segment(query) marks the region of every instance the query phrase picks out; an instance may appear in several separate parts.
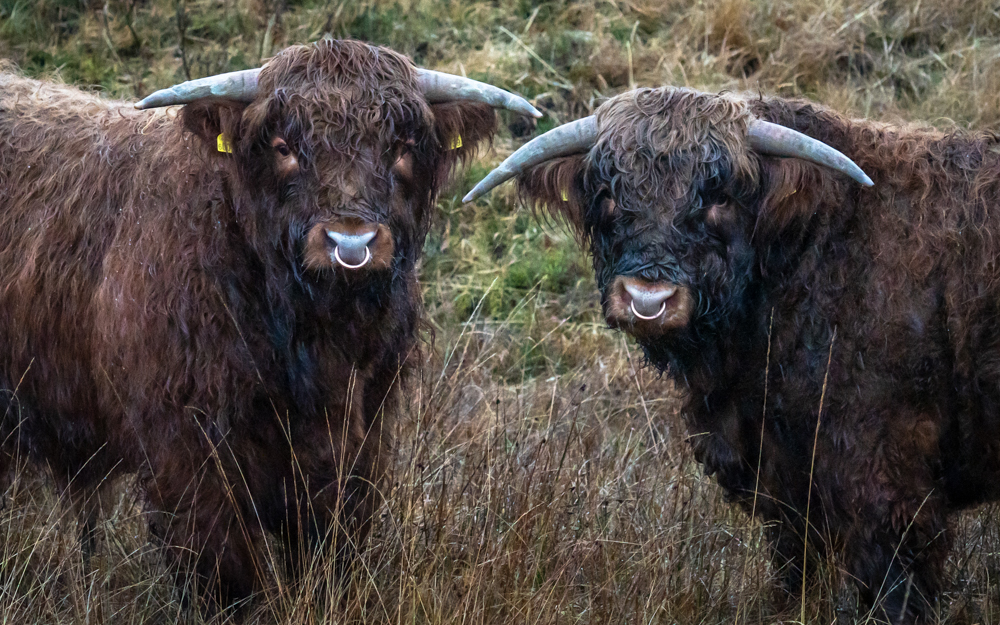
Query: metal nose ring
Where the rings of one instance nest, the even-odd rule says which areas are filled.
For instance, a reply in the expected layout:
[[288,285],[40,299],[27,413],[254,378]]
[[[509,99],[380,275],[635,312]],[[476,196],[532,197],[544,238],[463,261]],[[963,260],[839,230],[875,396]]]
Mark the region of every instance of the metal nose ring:
[[645,320],[653,320],[663,315],[666,309],[666,301],[662,302],[659,311],[655,314],[651,316],[647,316],[642,314],[637,311],[634,304],[634,299],[630,303],[630,307],[631,311],[638,319]]
[[366,265],[372,258],[370,250],[366,245],[365,249],[365,258],[360,263],[353,265],[348,263],[341,258],[339,251],[339,245],[334,248],[334,258],[342,267],[349,269],[358,269]]
[[[631,296],[630,308],[633,315],[638,319],[648,321],[656,319],[663,315],[666,310],[667,301],[676,294],[677,288],[672,285],[653,284],[646,286],[625,282],[624,287],[625,291]],[[640,312],[636,306],[638,300],[644,312],[648,311],[659,303],[659,308],[657,312],[651,315]],[[655,292],[649,289],[656,288]]]
[[[334,260],[343,267],[349,269],[358,269],[366,265],[372,257],[368,244],[375,238],[377,231],[358,234],[346,234],[332,229],[326,232],[336,245],[333,254]],[[344,260],[340,252],[342,246],[351,260],[356,260],[361,248],[364,247],[364,258],[356,264]]]

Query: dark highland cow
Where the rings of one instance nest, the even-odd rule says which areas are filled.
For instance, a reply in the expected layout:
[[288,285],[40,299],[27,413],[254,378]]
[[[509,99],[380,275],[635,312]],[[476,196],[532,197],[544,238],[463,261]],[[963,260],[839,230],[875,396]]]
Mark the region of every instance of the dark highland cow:
[[205,590],[225,601],[246,596],[267,581],[258,545],[265,531],[281,536],[294,572],[307,548],[322,545],[347,559],[369,526],[379,480],[387,463],[399,380],[412,360],[421,300],[415,269],[438,190],[453,166],[491,136],[497,124],[491,104],[533,113],[525,101],[488,85],[415,68],[401,54],[355,42],[328,41],[287,48],[263,68],[195,81],[153,95],[136,107],[188,103],[183,108],[152,112],[8,73],[0,74],[0,382],[7,390],[3,427],[3,470],[19,450],[46,466],[77,502],[111,475],[140,470],[145,498],[179,571],[195,569]]
[[529,200],[569,219],[591,251],[607,322],[635,336],[651,362],[688,390],[685,412],[697,458],[738,504],[766,520],[777,567],[790,591],[799,590],[806,536],[813,556],[834,551],[866,603],[880,605],[890,622],[924,622],[932,616],[949,547],[948,513],[1000,497],[1000,137],[990,133],[952,132],[850,119],[802,100],[706,94],[681,88],[632,91],[608,101],[591,117],[548,132],[513,154],[471,197],[515,175]]

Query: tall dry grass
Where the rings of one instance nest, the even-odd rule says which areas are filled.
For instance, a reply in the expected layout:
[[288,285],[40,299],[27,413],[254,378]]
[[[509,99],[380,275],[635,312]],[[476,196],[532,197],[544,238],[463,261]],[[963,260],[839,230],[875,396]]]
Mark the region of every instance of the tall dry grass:
[[[760,523],[733,509],[691,458],[674,387],[645,366],[631,341],[604,329],[588,261],[567,232],[518,212],[509,188],[467,207],[456,201],[476,178],[534,129],[506,116],[508,126],[490,154],[443,196],[422,266],[426,314],[423,363],[404,395],[393,470],[372,538],[346,587],[336,587],[330,562],[316,561],[303,583],[269,589],[242,609],[213,616],[214,623],[767,623],[800,619],[798,605],[783,608],[770,593],[772,576]],[[670,84],[806,96],[853,114],[888,120],[923,120],[941,127],[997,128],[1000,113],[1000,5],[986,0],[610,0],[379,1],[317,0],[0,0],[0,56],[12,59],[27,73],[70,82],[129,98],[186,78],[252,66],[289,43],[346,35],[392,46],[426,66],[482,78],[527,95],[548,114],[538,131],[590,112],[604,98],[637,85]],[[135,484],[127,478],[113,487],[90,566],[84,566],[77,518],[39,466],[19,468],[0,514],[0,623],[200,623],[206,617],[188,607],[147,536],[147,522]],[[1000,623],[998,587],[1000,528],[992,505],[955,519],[955,542],[938,623]],[[806,592],[806,620],[811,623],[867,622],[837,562],[830,560]]]
[[[555,376],[537,376],[514,383],[499,382],[493,364],[509,357],[510,320],[487,320],[479,315],[485,297],[467,322],[436,337],[427,362],[408,384],[394,465],[374,534],[345,589],[323,592],[336,584],[332,563],[316,559],[302,584],[269,589],[244,608],[210,617],[212,623],[766,623],[798,620],[798,605],[782,608],[773,601],[763,526],[733,509],[690,458],[672,384],[645,368],[627,342],[587,323],[567,328],[563,320],[538,320],[549,333],[558,330],[588,338],[589,361]],[[0,518],[4,549],[0,561],[0,620],[11,623],[201,623],[205,616],[187,606],[148,540],[145,520],[134,484],[123,479],[100,531],[103,538],[88,566],[82,559],[76,518],[42,474],[27,468],[18,473]],[[942,604],[941,623],[996,622],[999,617],[996,581],[1000,535],[993,506],[960,518],[949,575],[953,582]],[[808,623],[867,622],[835,561],[828,561],[806,595]],[[523,304],[535,315],[542,313],[536,291]],[[269,557],[265,564],[277,572],[280,564]]]

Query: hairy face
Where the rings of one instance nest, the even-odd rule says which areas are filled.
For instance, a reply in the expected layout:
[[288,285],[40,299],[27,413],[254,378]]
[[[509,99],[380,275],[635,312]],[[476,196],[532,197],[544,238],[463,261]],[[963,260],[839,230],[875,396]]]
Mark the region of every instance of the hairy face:
[[214,102],[185,107],[186,125],[214,144],[215,128],[232,147],[231,155],[244,189],[254,207],[247,219],[255,237],[282,251],[299,266],[308,280],[341,280],[347,283],[383,279],[412,270],[428,228],[429,214],[441,182],[457,159],[466,158],[481,140],[492,135],[496,118],[488,105],[456,102],[429,106],[416,82],[416,71],[404,56],[355,41],[323,41],[307,46],[291,46],[270,60],[260,73],[258,97],[248,105]]
[[407,259],[413,259],[426,231],[427,215],[432,199],[438,146],[431,111],[415,85],[413,68],[404,57],[357,43],[324,41],[313,46],[290,48],[271,61],[261,75],[261,91],[269,96],[254,102],[243,114],[247,138],[244,147],[250,181],[270,183],[276,202],[276,209],[294,239],[303,267],[314,273],[342,272],[352,276],[361,268],[367,273],[396,268]]
[[[750,207],[758,190],[759,164],[744,143],[750,116],[745,104],[739,99],[678,89],[636,90],[607,102],[597,113],[599,139],[587,155],[557,160],[538,168],[520,181],[524,194],[566,214],[590,245],[606,318],[611,326],[620,328],[635,336],[655,361],[669,361],[686,350],[695,349],[704,336],[726,322],[748,284],[754,257],[748,240],[754,223]],[[553,185],[563,186],[561,201],[553,197]]]

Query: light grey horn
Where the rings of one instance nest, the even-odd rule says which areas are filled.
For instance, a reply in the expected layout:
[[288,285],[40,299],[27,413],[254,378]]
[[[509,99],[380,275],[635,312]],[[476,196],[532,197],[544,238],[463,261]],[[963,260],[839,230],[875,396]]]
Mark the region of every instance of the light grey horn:
[[873,182],[860,167],[844,154],[824,143],[792,129],[776,124],[760,120],[755,120],[749,125],[748,136],[750,146],[759,153],[774,156],[799,158],[843,173],[865,186],[873,186]]
[[598,135],[597,121],[595,116],[590,116],[557,127],[537,137],[518,149],[482,180],[463,198],[463,202],[469,202],[483,195],[495,187],[536,165],[555,158],[588,151],[596,143]]
[[[524,99],[497,87],[473,80],[439,72],[418,68],[418,85],[428,100],[433,103],[460,100],[478,101],[534,117],[541,117],[541,113]],[[261,68],[216,75],[186,82],[153,93],[134,105],[138,109],[143,109],[189,103],[205,97],[225,97],[247,102],[251,101],[256,94],[258,78]]]
[[262,68],[258,68],[221,74],[184,82],[166,89],[156,91],[134,105],[137,110],[190,103],[206,97],[223,97],[245,102],[253,100],[257,90],[258,76]]
[[503,108],[532,117],[539,118],[543,115],[523,98],[495,86],[459,76],[426,69],[418,68],[418,84],[428,102],[437,103],[462,100],[486,103],[497,108]]

